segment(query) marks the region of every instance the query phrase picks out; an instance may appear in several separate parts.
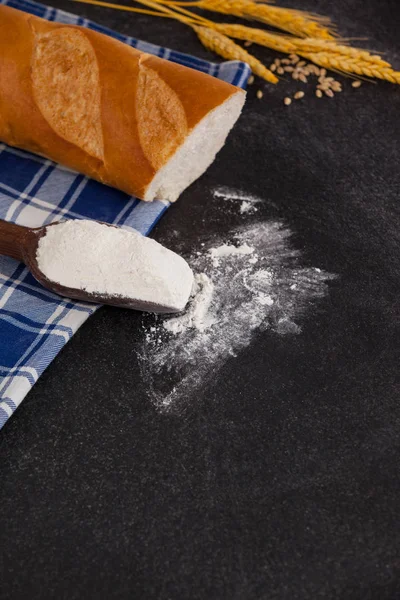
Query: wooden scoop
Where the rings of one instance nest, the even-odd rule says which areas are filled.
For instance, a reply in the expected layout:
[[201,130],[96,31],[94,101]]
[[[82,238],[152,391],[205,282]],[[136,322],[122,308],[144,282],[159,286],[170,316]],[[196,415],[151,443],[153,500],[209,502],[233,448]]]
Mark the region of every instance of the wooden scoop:
[[37,281],[47,289],[61,296],[81,301],[111,305],[141,311],[157,313],[174,313],[179,312],[183,309],[172,306],[162,305],[141,300],[119,296],[104,295],[86,292],[85,290],[67,287],[48,279],[39,268],[36,257],[39,239],[46,234],[47,228],[57,224],[59,222],[37,228],[29,228],[0,220],[0,253],[25,263]]

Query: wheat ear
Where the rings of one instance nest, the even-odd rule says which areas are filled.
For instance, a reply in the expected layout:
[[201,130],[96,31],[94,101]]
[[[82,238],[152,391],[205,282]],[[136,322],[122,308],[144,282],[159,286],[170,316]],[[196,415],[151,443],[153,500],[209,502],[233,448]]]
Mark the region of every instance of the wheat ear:
[[329,21],[302,11],[271,6],[264,4],[259,4],[251,0],[200,0],[197,6],[203,9],[232,15],[252,20],[257,20],[300,37],[309,37],[331,40],[335,39],[325,22],[328,26]]
[[254,73],[271,83],[278,83],[278,78],[257,59],[226,36],[210,28],[201,26],[193,25],[192,27],[195,31],[203,45],[208,49],[227,59],[240,60],[248,63]]
[[378,55],[373,55],[366,50],[340,44],[330,41],[326,41],[318,39],[308,39],[290,38],[291,43],[294,45],[297,53],[303,52],[314,53],[326,53],[330,52],[355,59],[384,67],[391,67],[390,63],[386,62]]
[[400,73],[390,68],[380,66],[375,64],[350,57],[344,57],[340,54],[335,54],[331,52],[310,53],[302,52],[301,55],[322,67],[346,73],[350,73],[371,78],[376,78],[388,81],[392,83],[400,84]]
[[304,39],[287,36],[277,35],[263,30],[241,25],[222,24],[212,23],[211,27],[221,33],[230,37],[238,39],[245,40],[267,47],[286,54],[298,54],[311,59],[313,54],[319,54],[324,53],[326,56],[331,55],[333,59],[341,59],[345,60],[351,58],[354,63],[358,62],[361,67],[365,67],[365,62],[372,68],[384,69],[388,68],[391,69],[391,65],[379,56],[375,55],[371,55],[368,51],[354,48],[333,42],[310,38]]

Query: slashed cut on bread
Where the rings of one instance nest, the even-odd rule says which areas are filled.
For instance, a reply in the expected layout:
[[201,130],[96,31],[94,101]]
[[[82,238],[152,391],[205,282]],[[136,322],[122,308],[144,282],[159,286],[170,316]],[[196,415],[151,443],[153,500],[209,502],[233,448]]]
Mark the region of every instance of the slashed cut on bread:
[[102,182],[145,200],[161,199],[175,201],[184,189],[202,174],[212,162],[240,114],[245,98],[243,90],[208,75],[141,52],[100,33],[81,27],[50,22],[15,9],[0,5],[0,140],[4,142],[45,156]]

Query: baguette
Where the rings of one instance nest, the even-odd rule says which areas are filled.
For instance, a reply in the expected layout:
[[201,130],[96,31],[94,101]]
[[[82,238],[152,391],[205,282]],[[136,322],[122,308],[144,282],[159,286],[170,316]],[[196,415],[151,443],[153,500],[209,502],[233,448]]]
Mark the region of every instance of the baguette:
[[50,22],[15,9],[0,5],[0,141],[42,155],[95,179],[147,201],[155,199],[175,201],[182,191],[203,173],[214,159],[240,114],[245,98],[243,90],[208,75],[136,50],[112,38],[83,27]]

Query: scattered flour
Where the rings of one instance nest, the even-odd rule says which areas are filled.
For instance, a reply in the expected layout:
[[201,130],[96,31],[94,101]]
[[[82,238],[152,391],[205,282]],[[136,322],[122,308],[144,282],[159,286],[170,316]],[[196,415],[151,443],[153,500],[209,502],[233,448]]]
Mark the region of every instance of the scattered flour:
[[187,329],[194,328],[201,332],[203,332],[214,324],[214,318],[209,314],[209,310],[213,295],[214,289],[214,285],[210,279],[204,272],[195,276],[194,284],[192,294],[192,299],[188,310],[181,316],[164,321],[163,325],[165,329],[175,335],[183,332]]
[[174,318],[162,317],[145,317],[144,324],[146,332],[141,364],[143,375],[151,390],[151,398],[159,408],[170,410],[186,398],[201,390],[225,361],[238,355],[241,350],[250,344],[260,331],[268,329],[282,335],[296,334],[301,331],[300,321],[311,302],[323,297],[327,291],[327,281],[335,277],[316,268],[300,266],[301,255],[290,244],[290,231],[279,222],[268,221],[240,227],[229,239],[213,239],[210,244],[199,243],[199,249],[195,248],[189,260],[192,269],[196,272],[194,294],[190,301],[186,312]]
[[224,244],[218,247],[209,249],[209,252],[212,258],[213,265],[216,267],[219,266],[221,258],[225,258],[229,256],[236,256],[252,254],[254,252],[254,248],[249,246],[246,243],[239,246]]
[[249,213],[253,213],[258,211],[258,209],[254,204],[247,200],[243,200],[240,206],[240,213],[243,214]]
[[262,202],[262,200],[256,196],[250,195],[244,192],[239,192],[230,188],[222,186],[213,190],[213,195],[216,199],[228,201],[236,203],[241,200],[241,203],[239,209],[240,214],[252,214],[258,211],[257,204]]
[[37,259],[39,268],[49,280],[67,287],[108,296],[131,298],[146,302],[158,304],[182,311],[189,298],[193,283],[193,274],[186,261],[154,240],[145,237],[133,230],[127,230],[88,220],[70,220],[48,227],[44,236],[40,239],[37,252]]

